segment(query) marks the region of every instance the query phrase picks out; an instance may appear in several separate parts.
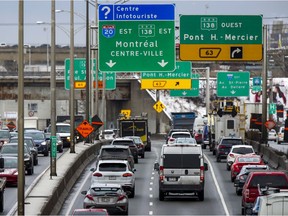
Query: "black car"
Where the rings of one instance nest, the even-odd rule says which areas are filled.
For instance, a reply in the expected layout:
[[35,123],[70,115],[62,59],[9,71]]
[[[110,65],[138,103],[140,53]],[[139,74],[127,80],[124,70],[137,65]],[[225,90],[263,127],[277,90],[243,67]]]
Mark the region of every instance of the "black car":
[[[31,152],[33,156],[34,165],[38,165],[38,150],[36,146],[32,137],[24,137],[24,143],[26,143],[28,147],[29,147]],[[11,137],[10,142],[11,143],[18,143],[18,137]]]
[[[34,167],[33,156],[31,152],[29,146],[28,148],[27,144],[24,144],[24,162],[25,170],[26,170],[28,175],[32,175],[34,172]],[[18,143],[8,143],[3,146],[2,147],[0,153],[1,156],[7,156],[18,157]]]
[[140,158],[144,158],[145,156],[145,147],[143,142],[139,136],[125,136],[127,137],[123,137],[126,138],[133,139],[138,149],[138,155],[142,157]]
[[229,153],[232,146],[235,145],[243,145],[244,143],[242,139],[241,138],[227,137],[223,137],[218,144],[215,151],[216,159],[217,162],[220,162],[222,158],[223,159],[226,159],[228,154]]
[[129,147],[134,158],[134,162],[137,163],[138,163],[138,149],[133,139],[125,138],[117,138],[113,140],[112,139],[111,145],[122,145],[127,146]]
[[38,150],[38,154],[44,154],[42,155],[47,156],[49,155],[49,151],[47,142],[48,138],[47,140],[45,133],[43,131],[35,130],[28,130],[24,132],[24,136],[27,137],[32,137],[36,146]]

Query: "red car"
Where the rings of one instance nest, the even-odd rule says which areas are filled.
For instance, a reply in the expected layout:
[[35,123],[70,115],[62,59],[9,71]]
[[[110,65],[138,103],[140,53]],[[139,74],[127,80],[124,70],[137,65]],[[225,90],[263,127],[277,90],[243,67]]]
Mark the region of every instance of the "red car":
[[3,157],[4,159],[4,169],[0,171],[0,178],[5,177],[7,181],[7,185],[10,185],[17,186],[18,180],[17,182],[18,174],[18,168],[17,170],[18,165],[17,162],[18,158],[16,157],[10,157],[6,156],[8,157]]
[[262,160],[261,156],[257,155],[254,155],[251,154],[247,155],[241,155],[237,156],[234,162],[231,166],[231,180],[233,183],[236,177],[240,172],[243,166],[246,165],[265,165],[264,161]]

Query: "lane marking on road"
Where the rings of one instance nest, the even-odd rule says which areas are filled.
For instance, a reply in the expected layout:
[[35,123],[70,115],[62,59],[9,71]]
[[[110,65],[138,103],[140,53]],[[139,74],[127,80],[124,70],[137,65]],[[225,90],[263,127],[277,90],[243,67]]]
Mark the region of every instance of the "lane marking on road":
[[[69,207],[68,205],[67,211],[65,215],[66,216],[72,215],[70,213],[76,201],[77,197],[78,196],[74,196],[70,203]],[[88,172],[88,173],[84,180],[80,186],[75,194],[77,194],[77,195],[81,193],[82,189],[90,176],[91,176],[91,172]]]
[[149,215],[153,215],[153,211],[149,211]]
[[153,194],[149,194],[149,197],[152,198],[153,198]]
[[209,170],[211,170],[212,177],[218,193],[223,207],[225,212],[226,216],[230,216],[230,214],[228,210],[227,206],[222,193],[220,187],[216,178],[214,170],[212,165],[210,161],[206,155],[204,153],[204,157],[208,163],[210,168]]
[[152,191],[154,189],[150,187],[149,190],[150,191]]
[[149,202],[149,205],[152,206],[153,206],[153,202]]

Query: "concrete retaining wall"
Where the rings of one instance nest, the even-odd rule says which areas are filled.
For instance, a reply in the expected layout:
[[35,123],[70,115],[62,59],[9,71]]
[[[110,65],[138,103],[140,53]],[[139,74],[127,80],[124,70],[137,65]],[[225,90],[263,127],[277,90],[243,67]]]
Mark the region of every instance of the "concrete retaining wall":
[[260,144],[259,142],[251,140],[246,140],[247,143],[253,146],[254,149],[258,154],[263,155],[263,160],[269,164],[269,166],[273,168],[273,169],[282,170],[288,170],[288,161],[285,155],[280,155],[273,149],[267,145],[265,144]]

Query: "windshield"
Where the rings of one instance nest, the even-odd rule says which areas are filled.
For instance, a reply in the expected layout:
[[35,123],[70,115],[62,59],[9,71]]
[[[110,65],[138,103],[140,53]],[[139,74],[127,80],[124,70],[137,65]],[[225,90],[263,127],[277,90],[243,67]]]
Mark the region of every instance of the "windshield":
[[44,134],[42,133],[25,133],[24,135],[28,137],[32,137],[34,141],[35,140],[45,140]]
[[[18,154],[18,145],[9,145],[5,144],[7,145],[2,146],[1,153],[2,154]],[[24,153],[27,153],[27,149],[28,148],[24,147]]]
[[17,157],[13,158],[12,157],[10,158],[4,158],[4,168],[17,168],[18,164],[17,163]]
[[240,148],[235,148],[233,149],[233,153],[241,154],[245,154],[254,153],[254,152],[252,148],[238,147]]
[[0,138],[9,138],[10,132],[8,131],[0,131]]
[[57,133],[70,133],[70,125],[57,125],[56,128]]

